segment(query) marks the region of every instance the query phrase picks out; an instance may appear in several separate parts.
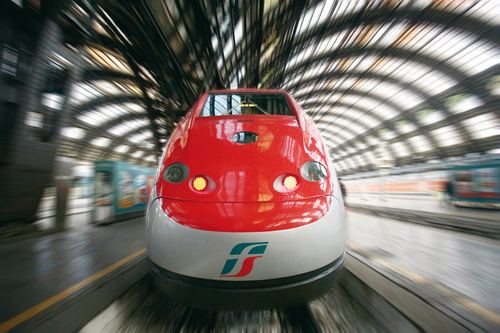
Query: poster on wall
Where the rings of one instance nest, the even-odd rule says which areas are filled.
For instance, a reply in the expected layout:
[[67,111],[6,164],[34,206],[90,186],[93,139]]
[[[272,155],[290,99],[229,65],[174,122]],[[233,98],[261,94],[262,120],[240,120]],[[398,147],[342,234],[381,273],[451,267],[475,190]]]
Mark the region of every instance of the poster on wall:
[[119,193],[120,197],[119,204],[119,208],[127,208],[133,206],[133,181],[131,173],[123,172],[119,172]]
[[475,188],[476,196],[480,198],[489,199],[496,199],[500,197],[499,192],[499,186],[497,178],[497,168],[481,168],[475,170],[474,178],[475,184]]
[[454,192],[457,197],[465,198],[469,198],[473,197],[472,185],[471,178],[471,174],[470,170],[460,170],[456,172],[455,190],[454,188]]
[[141,205],[146,203],[146,175],[140,174],[136,174],[134,177],[134,183],[133,181],[134,186],[133,191],[133,199],[134,205]]

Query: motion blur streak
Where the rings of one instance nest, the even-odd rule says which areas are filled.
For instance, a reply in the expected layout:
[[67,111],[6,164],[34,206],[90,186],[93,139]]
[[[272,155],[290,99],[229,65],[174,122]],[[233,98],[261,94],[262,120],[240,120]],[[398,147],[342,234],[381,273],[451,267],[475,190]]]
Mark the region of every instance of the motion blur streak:
[[350,241],[346,241],[346,244],[358,253],[363,253],[382,265],[393,271],[397,272],[420,284],[428,285],[434,288],[438,292],[444,296],[470,309],[486,319],[490,320],[500,325],[500,314],[494,312],[458,294],[415,273],[389,261],[375,254],[365,250],[361,247],[355,244]]
[[37,314],[71,295],[120,267],[137,257],[145,253],[145,248],[144,248],[119,261],[105,269],[76,284],[28,310],[0,325],[0,333],[4,333]]

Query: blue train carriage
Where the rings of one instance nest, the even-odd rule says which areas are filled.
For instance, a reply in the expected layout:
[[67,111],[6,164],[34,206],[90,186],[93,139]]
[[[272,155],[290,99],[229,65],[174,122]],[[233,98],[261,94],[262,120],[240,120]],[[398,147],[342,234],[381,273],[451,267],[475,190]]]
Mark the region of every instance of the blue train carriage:
[[491,208],[500,210],[500,158],[493,158],[489,160],[471,163],[458,164],[452,167],[450,176],[453,186],[453,192],[451,196],[452,203],[457,206]]
[[93,214],[95,223],[100,224],[106,224],[144,215],[148,200],[157,170],[145,167],[117,161],[94,161],[95,175],[95,196]]

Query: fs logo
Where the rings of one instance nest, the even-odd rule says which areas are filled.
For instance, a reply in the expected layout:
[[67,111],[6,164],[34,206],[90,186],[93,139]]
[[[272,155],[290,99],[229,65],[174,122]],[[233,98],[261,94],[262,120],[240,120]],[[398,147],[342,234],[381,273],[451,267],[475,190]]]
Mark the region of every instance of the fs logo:
[[[221,272],[220,277],[243,277],[248,275],[252,271],[254,262],[256,258],[261,258],[265,251],[267,246],[268,242],[257,242],[253,243],[241,243],[234,246],[230,253],[231,256],[237,256],[239,257],[228,259],[226,262]],[[240,271],[235,274],[231,274],[240,258],[244,258]],[[242,255],[242,254],[246,248],[249,252],[245,251],[246,255]]]

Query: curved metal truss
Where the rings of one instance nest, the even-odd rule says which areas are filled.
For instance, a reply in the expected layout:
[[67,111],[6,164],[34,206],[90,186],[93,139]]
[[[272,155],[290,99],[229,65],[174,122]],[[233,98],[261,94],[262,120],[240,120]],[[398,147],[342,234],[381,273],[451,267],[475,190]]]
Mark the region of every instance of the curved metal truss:
[[338,171],[343,174],[372,170],[385,163],[403,165],[443,159],[474,153],[483,154],[500,148],[500,3],[486,0],[415,0],[235,1],[140,0],[132,1],[100,0],[89,3],[83,0],[74,0],[69,9],[61,14],[62,24],[86,26],[87,36],[83,49],[87,58],[84,79],[76,87],[82,98],[76,101],[75,116],[68,128],[85,131],[79,137],[69,136],[61,149],[61,154],[77,154],[80,159],[118,159],[153,166],[177,121],[185,114],[200,94],[209,89],[245,87],[280,88],[290,92],[318,124]]

